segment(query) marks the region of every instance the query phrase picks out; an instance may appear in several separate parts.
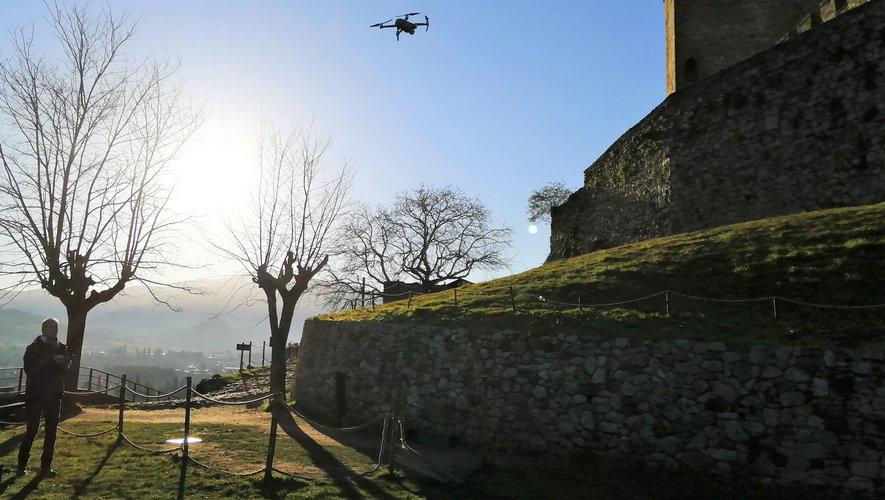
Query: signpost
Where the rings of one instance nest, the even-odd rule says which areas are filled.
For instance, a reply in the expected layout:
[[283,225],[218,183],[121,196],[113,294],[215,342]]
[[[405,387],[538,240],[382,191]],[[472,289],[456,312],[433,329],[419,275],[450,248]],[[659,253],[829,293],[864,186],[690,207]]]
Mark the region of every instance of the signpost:
[[251,352],[252,344],[251,342],[247,344],[245,343],[238,343],[236,348],[240,353],[240,372],[244,371],[243,370],[244,352],[249,350],[249,364],[251,367]]

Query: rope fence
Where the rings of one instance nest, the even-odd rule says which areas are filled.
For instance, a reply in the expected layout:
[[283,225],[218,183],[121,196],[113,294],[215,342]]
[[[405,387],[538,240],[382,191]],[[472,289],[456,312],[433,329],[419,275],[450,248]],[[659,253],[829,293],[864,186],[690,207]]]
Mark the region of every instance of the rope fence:
[[[263,474],[267,480],[275,473],[285,476],[306,479],[311,478],[299,474],[282,470],[274,466],[273,457],[275,449],[276,429],[278,424],[288,435],[287,425],[278,422],[278,417],[285,416],[288,422],[293,422],[291,415],[296,416],[309,425],[326,433],[339,432],[348,433],[367,429],[381,422],[381,433],[377,458],[374,465],[368,470],[339,476],[346,477],[370,475],[386,465],[393,473],[398,449],[412,452],[430,465],[435,465],[405,441],[404,422],[392,409],[357,426],[337,427],[322,424],[309,418],[299,411],[284,403],[280,394],[270,393],[245,400],[232,401],[214,398],[193,389],[191,377],[187,377],[187,385],[167,393],[147,396],[155,399],[171,396],[185,390],[184,431],[181,444],[163,449],[153,448],[151,444],[134,442],[124,431],[127,392],[134,392],[127,385],[124,373],[120,384],[98,391],[65,391],[65,396],[80,396],[94,394],[106,394],[112,390],[119,390],[117,401],[118,411],[117,423],[110,428],[92,433],[79,433],[60,427],[59,432],[77,438],[93,439],[116,432],[117,442],[125,444],[139,451],[153,455],[166,455],[176,453],[173,457],[179,459],[181,471],[179,480],[184,484],[187,468],[190,465],[218,473],[239,477],[251,477]],[[271,431],[268,443],[268,457],[266,465],[258,469],[239,472],[217,467],[194,458],[189,452],[189,443],[191,418],[192,396],[218,404],[230,406],[251,404],[273,399],[271,410]],[[25,426],[26,422],[10,422],[0,421],[0,425]],[[0,409],[20,407],[21,403],[0,406]]]
[[[580,309],[580,310],[596,308],[611,307],[638,303],[660,297],[664,299],[663,309],[668,317],[674,310],[671,301],[671,297],[675,297],[703,302],[727,304],[756,303],[770,302],[770,310],[773,317],[778,318],[778,302],[804,307],[833,310],[859,311],[864,310],[877,310],[885,308],[885,303],[879,304],[849,305],[816,303],[777,295],[745,298],[728,298],[706,297],[668,289],[638,297],[615,301],[595,303],[584,302],[580,296],[576,302],[556,299],[528,291],[519,292],[513,286],[508,286],[506,290],[509,296],[510,309],[517,313],[519,306],[517,297],[530,297],[529,304],[541,304]],[[442,293],[446,290],[432,292],[410,291],[394,294],[390,293],[370,292],[365,293],[370,297],[371,307],[375,309],[375,297],[401,299],[407,297],[406,307],[412,307],[412,298],[416,296]],[[458,288],[452,288],[453,306],[468,310],[470,306],[464,303],[463,298],[459,301]],[[365,308],[366,298],[347,299],[344,304],[346,308],[355,309],[359,308],[358,301]]]

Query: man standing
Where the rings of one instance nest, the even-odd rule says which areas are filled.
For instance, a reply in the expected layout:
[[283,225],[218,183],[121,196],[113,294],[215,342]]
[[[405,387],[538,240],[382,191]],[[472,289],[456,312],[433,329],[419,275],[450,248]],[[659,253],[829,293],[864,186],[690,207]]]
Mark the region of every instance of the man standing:
[[41,416],[45,419],[44,444],[40,472],[41,476],[55,475],[51,468],[60,410],[60,403],[64,388],[64,375],[70,364],[66,346],[58,341],[58,321],[52,317],[43,321],[41,329],[42,333],[26,348],[23,365],[27,378],[25,401],[27,420],[27,429],[19,451],[18,464],[19,475],[26,473],[30,450],[39,428]]

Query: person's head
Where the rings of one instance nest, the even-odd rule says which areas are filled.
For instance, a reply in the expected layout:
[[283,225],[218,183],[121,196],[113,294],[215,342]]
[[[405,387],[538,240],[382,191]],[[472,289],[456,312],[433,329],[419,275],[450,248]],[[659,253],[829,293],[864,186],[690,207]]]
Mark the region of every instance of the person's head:
[[51,340],[57,341],[59,322],[54,318],[47,318],[42,322],[41,329],[42,335]]

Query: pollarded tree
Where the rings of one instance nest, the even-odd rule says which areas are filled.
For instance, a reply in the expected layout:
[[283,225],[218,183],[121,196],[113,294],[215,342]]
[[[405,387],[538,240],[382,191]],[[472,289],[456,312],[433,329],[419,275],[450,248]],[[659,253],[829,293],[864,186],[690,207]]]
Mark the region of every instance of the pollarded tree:
[[258,148],[259,177],[247,208],[241,211],[236,222],[227,223],[229,242],[216,246],[221,252],[241,265],[264,295],[266,301],[271,338],[271,390],[276,393],[285,393],[286,347],[296,305],[308,288],[315,276],[327,266],[329,248],[335,245],[336,224],[348,205],[347,195],[352,176],[346,164],[325,176],[325,157],[331,144],[331,140],[318,140],[312,127],[283,132],[266,126],[260,137]]
[[113,298],[133,280],[149,287],[158,284],[150,273],[165,261],[161,252],[169,232],[180,221],[170,216],[167,207],[171,190],[163,178],[169,164],[200,120],[184,103],[180,87],[176,82],[177,66],[146,59],[137,61],[126,55],[126,48],[135,27],[126,17],[114,17],[108,12],[93,16],[84,7],[67,7],[51,6],[48,19],[61,52],[58,61],[51,61],[36,51],[32,33],[22,30],[13,33],[10,58],[0,63],[0,230],[4,253],[1,272],[12,281],[4,284],[6,292],[37,284],[61,301],[67,312],[67,341],[73,359],[67,384],[75,387],[88,312]]
[[[414,190],[400,193],[389,207],[363,207],[354,211],[343,226],[344,239],[336,255],[339,261],[330,286],[332,301],[338,301],[347,296],[352,297],[364,292],[382,293],[385,286],[403,280],[416,285],[421,292],[432,292],[441,284],[468,277],[472,271],[498,269],[508,264],[504,254],[510,243],[511,229],[492,224],[490,212],[480,200],[451,187],[421,186]],[[363,291],[364,278],[367,287]]]

